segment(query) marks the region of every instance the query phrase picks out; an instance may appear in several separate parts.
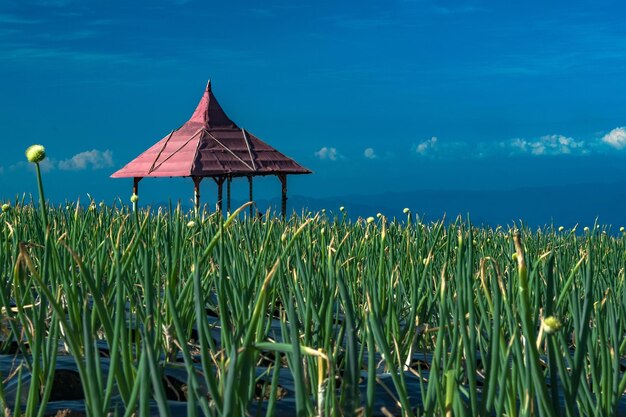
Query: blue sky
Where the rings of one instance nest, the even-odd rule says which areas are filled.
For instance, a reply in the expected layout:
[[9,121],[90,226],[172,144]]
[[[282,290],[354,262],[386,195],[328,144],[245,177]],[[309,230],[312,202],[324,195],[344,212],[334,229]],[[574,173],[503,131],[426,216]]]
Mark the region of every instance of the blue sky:
[[[315,172],[314,176],[290,177],[290,193],[317,197],[423,189],[488,189],[626,180],[626,25],[622,24],[626,8],[618,1],[577,2],[397,1],[320,1],[208,2],[195,0],[128,2],[84,0],[11,0],[0,2],[0,123],[3,138],[0,159],[0,198],[7,199],[23,193],[36,193],[35,177],[23,154],[28,145],[42,143],[50,156],[43,175],[48,197],[59,202],[92,195],[97,200],[128,199],[132,180],[112,180],[108,176],[190,117],[209,77],[220,103],[232,120]],[[142,201],[189,200],[192,193],[191,180],[146,180],[141,182]],[[280,183],[272,177],[258,182],[259,197],[278,196]],[[214,199],[215,186],[203,182],[203,198]],[[235,196],[245,197],[246,183],[235,183]]]

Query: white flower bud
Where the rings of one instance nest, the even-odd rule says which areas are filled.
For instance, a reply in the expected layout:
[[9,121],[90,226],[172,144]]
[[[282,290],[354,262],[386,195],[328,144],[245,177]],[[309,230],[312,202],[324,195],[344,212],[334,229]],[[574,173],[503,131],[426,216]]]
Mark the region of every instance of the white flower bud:
[[28,147],[25,153],[26,156],[29,162],[34,163],[38,163],[44,160],[46,156],[45,152],[45,148],[41,145],[33,145],[29,147]]

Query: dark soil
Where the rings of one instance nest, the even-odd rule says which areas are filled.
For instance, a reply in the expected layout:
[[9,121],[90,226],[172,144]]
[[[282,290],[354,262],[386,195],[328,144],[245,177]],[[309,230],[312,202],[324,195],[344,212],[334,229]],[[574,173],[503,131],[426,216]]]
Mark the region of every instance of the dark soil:
[[[62,401],[81,400],[85,398],[78,371],[60,369],[55,371],[53,382],[53,386],[50,395],[49,401]],[[66,412],[70,410],[62,410]]]
[[165,376],[163,379],[163,383],[167,400],[175,401],[187,401],[187,392],[188,388],[187,384],[180,381],[175,378]]
[[[271,391],[271,385],[268,381],[260,380],[255,386],[255,392],[254,396],[256,400],[262,400],[266,401],[270,399]],[[285,397],[289,393],[286,389],[280,385],[278,385],[276,391],[276,399],[279,400]]]

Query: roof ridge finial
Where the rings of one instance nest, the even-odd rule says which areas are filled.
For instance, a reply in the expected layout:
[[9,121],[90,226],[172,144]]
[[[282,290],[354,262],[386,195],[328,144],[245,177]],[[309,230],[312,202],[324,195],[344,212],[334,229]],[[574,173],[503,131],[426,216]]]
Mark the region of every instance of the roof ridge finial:
[[205,91],[210,92],[211,92],[211,80],[209,79],[207,83]]

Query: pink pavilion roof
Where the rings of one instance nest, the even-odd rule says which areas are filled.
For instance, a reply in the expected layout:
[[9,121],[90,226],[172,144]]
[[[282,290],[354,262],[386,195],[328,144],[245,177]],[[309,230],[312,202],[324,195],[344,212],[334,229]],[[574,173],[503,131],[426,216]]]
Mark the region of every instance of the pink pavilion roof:
[[167,135],[112,175],[111,178],[136,177],[159,177],[190,176],[207,177],[228,175],[233,176],[291,174],[307,174],[311,172],[244,129],[238,127],[224,112],[214,95],[209,81],[200,102],[189,120],[179,128]]

